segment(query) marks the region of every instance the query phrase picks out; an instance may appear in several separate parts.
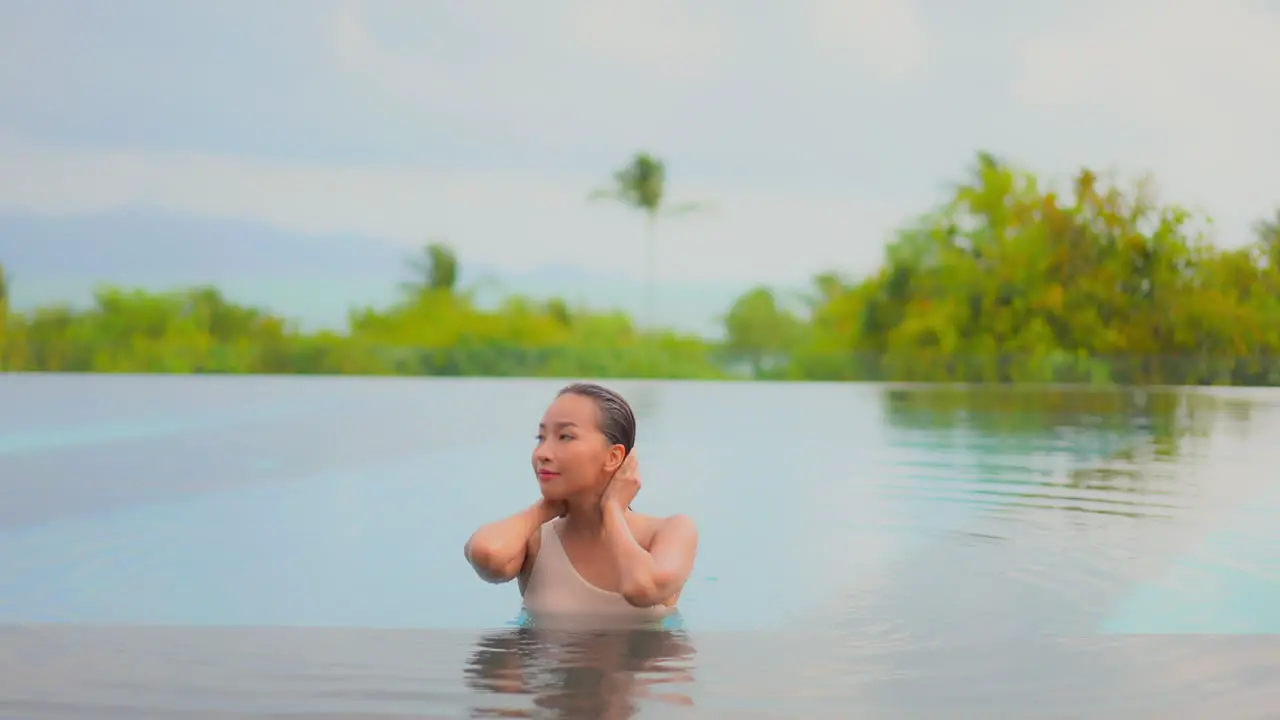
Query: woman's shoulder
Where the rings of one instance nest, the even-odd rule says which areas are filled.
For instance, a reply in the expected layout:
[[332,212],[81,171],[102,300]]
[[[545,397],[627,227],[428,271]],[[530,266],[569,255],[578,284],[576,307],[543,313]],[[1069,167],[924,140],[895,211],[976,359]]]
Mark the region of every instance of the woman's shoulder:
[[665,516],[651,515],[633,511],[628,514],[631,521],[644,526],[656,528],[670,524],[694,524],[693,518],[686,514],[681,513]]
[[658,532],[668,527],[692,530],[696,533],[696,525],[690,516],[683,514],[677,514],[666,516],[649,515],[632,511],[629,515],[629,525],[634,537],[647,549]]

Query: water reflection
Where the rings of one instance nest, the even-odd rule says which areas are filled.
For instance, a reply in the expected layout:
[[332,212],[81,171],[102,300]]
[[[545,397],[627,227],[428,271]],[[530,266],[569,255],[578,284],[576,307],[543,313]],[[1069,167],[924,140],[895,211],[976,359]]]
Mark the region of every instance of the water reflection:
[[1145,457],[1169,458],[1177,455],[1183,441],[1209,437],[1218,419],[1224,416],[1243,427],[1249,425],[1253,404],[1246,399],[1174,388],[1110,388],[1019,386],[959,386],[923,388],[886,387],[883,400],[887,422],[895,427],[933,432],[966,431],[1000,441],[1012,448],[1030,443],[1068,449],[1082,458],[1139,453]]
[[635,717],[644,703],[662,704],[659,716],[668,716],[672,708],[694,704],[683,686],[694,682],[694,645],[683,631],[649,627],[579,627],[527,625],[484,634],[478,641],[463,670],[467,686],[478,692],[471,717],[547,717],[568,719],[591,718],[610,720]]
[[[514,587],[485,586],[458,558],[458,541],[527,491],[528,425],[562,381],[291,380],[219,387],[239,402],[296,408],[321,395],[344,409],[293,420],[79,445],[68,450],[0,454],[0,697],[0,716],[27,717],[369,717],[375,714],[422,717],[853,717],[1261,717],[1280,704],[1280,564],[1277,539],[1280,396],[1273,390],[975,387],[637,382],[623,387],[644,414],[645,512],[694,514],[706,540],[681,608],[697,647],[679,630],[524,627],[473,634],[505,622],[518,599]],[[34,407],[75,407],[82,389],[73,383]],[[198,409],[203,395],[167,381],[154,387]]]
[[[937,466],[936,476],[914,473],[908,493],[955,494],[955,501],[1001,511],[1040,510],[1145,519],[1173,520],[1187,509],[1185,481],[1188,467],[1204,456],[1202,444],[1210,440],[1223,417],[1239,432],[1246,432],[1252,418],[1252,404],[1239,398],[1174,389],[1047,387],[886,387],[882,405],[887,423],[898,431],[898,446],[917,450]],[[919,461],[909,459],[904,464],[919,467]]]

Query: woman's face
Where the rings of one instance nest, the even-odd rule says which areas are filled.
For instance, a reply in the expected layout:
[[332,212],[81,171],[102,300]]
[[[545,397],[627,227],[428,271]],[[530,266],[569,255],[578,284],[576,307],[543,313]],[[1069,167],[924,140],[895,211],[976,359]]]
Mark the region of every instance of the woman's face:
[[558,397],[549,407],[540,422],[536,446],[531,461],[543,495],[550,500],[565,500],[575,495],[602,490],[605,482],[621,463],[623,452],[622,445],[611,445],[599,428],[599,410],[593,399],[579,395],[567,393]]

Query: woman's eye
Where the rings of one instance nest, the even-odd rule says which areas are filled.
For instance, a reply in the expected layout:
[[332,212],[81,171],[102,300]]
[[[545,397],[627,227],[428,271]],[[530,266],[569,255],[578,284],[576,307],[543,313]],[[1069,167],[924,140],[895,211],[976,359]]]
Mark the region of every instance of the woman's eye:
[[534,439],[535,439],[535,441],[539,443],[543,442],[544,438],[544,437],[540,435],[536,435]]
[[566,434],[565,435],[561,435],[560,438],[563,441],[568,441],[573,439],[574,438],[570,435]]

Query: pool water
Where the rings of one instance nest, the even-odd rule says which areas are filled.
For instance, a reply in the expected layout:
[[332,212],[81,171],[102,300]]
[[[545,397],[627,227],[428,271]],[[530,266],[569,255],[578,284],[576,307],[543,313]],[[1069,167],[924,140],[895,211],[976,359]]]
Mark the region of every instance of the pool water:
[[84,376],[0,375],[0,522],[0,717],[816,717],[1270,717],[1280,700],[1280,473],[1280,394],[1274,391],[656,382],[615,383],[638,408],[643,490],[634,507],[643,513],[691,513],[702,529],[700,556],[675,625],[663,629],[557,632],[520,622],[517,588],[480,583],[462,558],[461,544],[475,527],[537,499],[528,460],[537,420],[561,382],[514,380]]

